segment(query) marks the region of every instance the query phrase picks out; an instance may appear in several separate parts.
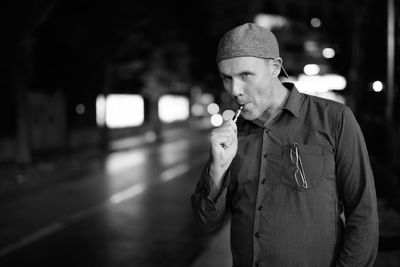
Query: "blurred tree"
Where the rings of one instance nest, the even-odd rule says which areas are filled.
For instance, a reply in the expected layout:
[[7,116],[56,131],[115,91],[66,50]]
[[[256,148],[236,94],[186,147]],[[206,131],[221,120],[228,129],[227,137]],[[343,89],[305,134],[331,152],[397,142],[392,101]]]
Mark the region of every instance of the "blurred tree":
[[[12,86],[15,90],[16,102],[16,127],[16,162],[23,167],[31,162],[29,117],[27,97],[27,81],[32,72],[32,47],[34,43],[34,34],[38,27],[46,21],[54,7],[55,1],[40,1],[27,3],[30,8],[20,10],[19,2],[15,1],[10,7],[13,12],[8,13],[6,17],[9,23],[15,27],[9,27],[8,38],[6,45],[5,52],[11,54],[4,63],[11,65],[11,82]],[[22,16],[16,17],[11,16],[18,13]]]

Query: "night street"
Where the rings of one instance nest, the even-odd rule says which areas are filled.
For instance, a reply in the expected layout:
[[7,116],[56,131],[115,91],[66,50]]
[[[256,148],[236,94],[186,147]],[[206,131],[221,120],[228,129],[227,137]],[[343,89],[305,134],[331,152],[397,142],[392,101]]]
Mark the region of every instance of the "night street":
[[[194,223],[189,201],[200,171],[205,162],[207,154],[207,133],[198,132],[172,140],[162,144],[144,146],[112,153],[106,156],[75,163],[80,166],[63,174],[63,178],[52,177],[38,185],[29,184],[1,196],[1,209],[3,215],[0,219],[1,230],[0,234],[1,246],[0,266],[188,266],[205,245],[207,236],[200,232]],[[52,174],[55,176],[59,173],[55,170]]]
[[[137,266],[181,266],[206,267],[229,266],[231,259],[229,248],[229,224],[212,234],[201,232],[194,221],[189,201],[200,172],[207,158],[208,148],[207,140],[209,132],[202,130],[193,130],[185,131],[178,129],[167,133],[165,143],[136,145],[104,155],[81,156],[62,164],[74,166],[62,171],[47,170],[47,178],[40,181],[27,183],[17,188],[2,193],[0,207],[5,215],[0,217],[1,233],[0,266]],[[388,210],[380,200],[381,237],[380,248],[375,267],[396,267],[400,262],[400,246],[398,240],[400,233],[400,215],[393,210]],[[142,140],[137,136],[137,143]]]

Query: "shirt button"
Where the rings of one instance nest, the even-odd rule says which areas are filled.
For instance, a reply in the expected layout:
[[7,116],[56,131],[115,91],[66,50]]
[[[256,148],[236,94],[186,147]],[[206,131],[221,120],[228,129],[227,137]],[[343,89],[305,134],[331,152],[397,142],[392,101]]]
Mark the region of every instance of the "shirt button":
[[258,208],[259,211],[262,211],[263,208],[261,204]]
[[265,184],[266,180],[265,178],[261,180],[261,184]]
[[260,237],[260,235],[257,231],[257,233],[255,233],[255,237],[258,238]]

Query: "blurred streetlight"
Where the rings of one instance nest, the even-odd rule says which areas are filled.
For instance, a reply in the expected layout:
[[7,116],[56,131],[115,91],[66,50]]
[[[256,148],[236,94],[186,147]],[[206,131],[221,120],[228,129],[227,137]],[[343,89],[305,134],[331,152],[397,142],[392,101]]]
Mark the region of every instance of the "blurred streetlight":
[[223,120],[226,121],[230,119],[232,119],[235,114],[236,113],[232,110],[229,109],[225,110],[222,114]]
[[308,64],[306,65],[305,65],[303,70],[306,75],[315,75],[319,74],[320,70],[320,67],[316,64]]
[[375,81],[374,83],[373,81],[372,88],[374,92],[381,92],[383,89],[383,83],[380,81]]
[[276,29],[280,29],[288,25],[289,23],[288,19],[283,16],[274,15],[270,14],[259,14],[254,17],[254,23],[258,25],[266,28],[270,30]]
[[210,121],[212,126],[214,127],[218,127],[222,125],[223,123],[223,117],[219,114],[215,114],[211,116]]
[[219,108],[218,104],[214,103],[210,103],[207,107],[207,110],[210,115],[213,115],[218,113],[220,108]]
[[192,114],[197,117],[199,117],[203,115],[204,113],[204,109],[203,105],[196,103],[192,105],[191,110]]
[[315,17],[311,19],[310,23],[312,27],[317,28],[321,26],[321,20],[318,18]]
[[86,109],[84,105],[82,104],[78,104],[75,109],[77,114],[82,115],[85,113]]
[[169,123],[177,121],[183,121],[189,118],[190,115],[189,100],[186,96],[174,95],[164,95],[159,99],[158,108],[158,113],[159,117],[162,122]]
[[322,54],[325,58],[329,59],[334,57],[335,55],[335,50],[332,48],[324,48],[322,52]]

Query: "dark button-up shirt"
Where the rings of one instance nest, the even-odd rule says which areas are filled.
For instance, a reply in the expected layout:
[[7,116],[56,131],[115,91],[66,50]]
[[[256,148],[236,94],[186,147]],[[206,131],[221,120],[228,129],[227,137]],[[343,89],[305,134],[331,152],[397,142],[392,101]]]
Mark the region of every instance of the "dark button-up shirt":
[[364,139],[358,124],[351,110],[343,104],[299,93],[292,84],[284,84],[290,91],[281,113],[270,122],[238,120],[238,152],[224,178],[223,185],[216,199],[209,198],[211,183],[207,166],[197,185],[196,191],[192,198],[192,205],[196,219],[201,226],[207,230],[213,230],[221,224],[227,211],[231,211],[231,247],[234,266],[316,267],[333,266],[372,266],[376,256],[378,243],[378,225],[376,196],[373,176]]

